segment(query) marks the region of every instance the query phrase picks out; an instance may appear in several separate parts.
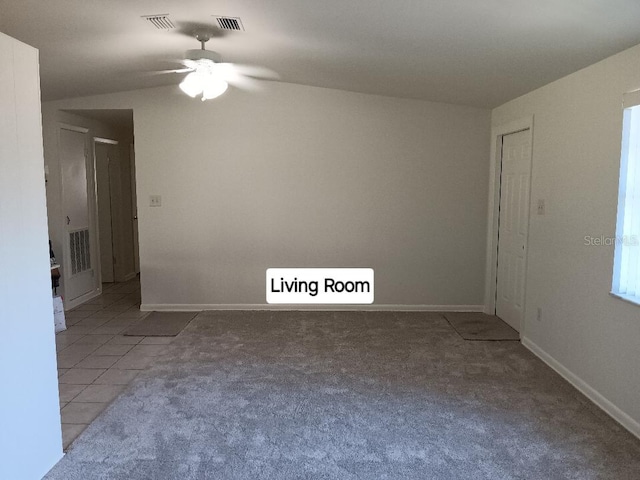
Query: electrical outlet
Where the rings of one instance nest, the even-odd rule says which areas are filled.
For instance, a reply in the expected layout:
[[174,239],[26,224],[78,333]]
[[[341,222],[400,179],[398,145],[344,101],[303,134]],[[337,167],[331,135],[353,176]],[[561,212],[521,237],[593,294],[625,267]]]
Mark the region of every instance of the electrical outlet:
[[537,208],[537,214],[540,215],[545,215],[545,200],[543,199],[538,199]]
[[538,307],[537,310],[537,321],[540,322],[542,321],[542,308]]
[[150,195],[150,203],[149,203],[151,207],[160,207],[161,205],[161,196],[159,195]]

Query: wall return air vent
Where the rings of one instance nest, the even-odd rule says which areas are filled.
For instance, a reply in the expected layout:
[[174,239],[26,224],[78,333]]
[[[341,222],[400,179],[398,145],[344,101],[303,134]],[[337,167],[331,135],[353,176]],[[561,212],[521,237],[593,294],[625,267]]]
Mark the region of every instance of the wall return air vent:
[[244,28],[241,19],[238,17],[214,16],[218,24],[219,28],[223,30],[244,31]]
[[89,230],[87,229],[81,229],[69,232],[69,246],[71,270],[72,276],[91,269],[90,239]]
[[154,15],[142,16],[143,19],[156,28],[160,30],[170,30],[175,28],[174,24],[170,19],[168,14],[160,14]]

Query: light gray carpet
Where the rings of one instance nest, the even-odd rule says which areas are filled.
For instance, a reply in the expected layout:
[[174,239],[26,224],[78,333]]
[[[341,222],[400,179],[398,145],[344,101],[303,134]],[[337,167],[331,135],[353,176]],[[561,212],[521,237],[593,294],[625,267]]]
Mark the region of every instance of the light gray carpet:
[[177,336],[197,314],[196,312],[153,312],[139,322],[124,331],[122,335],[133,336]]
[[467,340],[480,340],[484,341],[493,340],[519,340],[519,333],[497,316],[476,312],[448,312],[444,314],[448,321],[461,337]]
[[422,313],[350,312],[218,312],[199,315],[171,344],[159,362],[139,376],[119,398],[81,434],[63,460],[45,477],[49,480],[122,479],[367,479],[637,479],[640,471],[640,443],[517,342],[468,342],[461,340],[442,315]]

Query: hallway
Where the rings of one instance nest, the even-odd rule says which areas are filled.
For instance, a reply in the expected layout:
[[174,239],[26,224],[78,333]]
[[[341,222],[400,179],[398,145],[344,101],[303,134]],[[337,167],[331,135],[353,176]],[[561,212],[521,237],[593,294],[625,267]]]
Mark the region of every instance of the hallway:
[[63,444],[65,451],[76,437],[119,395],[141,370],[145,369],[174,337],[125,336],[122,332],[151,313],[140,311],[140,286],[139,277],[124,283],[103,284],[103,294],[66,313],[67,330],[56,334],[56,343],[63,438]]

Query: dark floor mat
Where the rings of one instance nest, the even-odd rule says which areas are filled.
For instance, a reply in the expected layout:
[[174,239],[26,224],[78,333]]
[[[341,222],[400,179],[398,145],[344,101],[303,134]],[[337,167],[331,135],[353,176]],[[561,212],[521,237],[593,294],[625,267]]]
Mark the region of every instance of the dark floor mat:
[[520,340],[519,333],[507,324],[497,316],[476,312],[446,312],[444,316],[460,336],[466,340]]
[[177,336],[197,314],[197,312],[153,312],[136,324],[127,329],[123,334],[129,336]]

